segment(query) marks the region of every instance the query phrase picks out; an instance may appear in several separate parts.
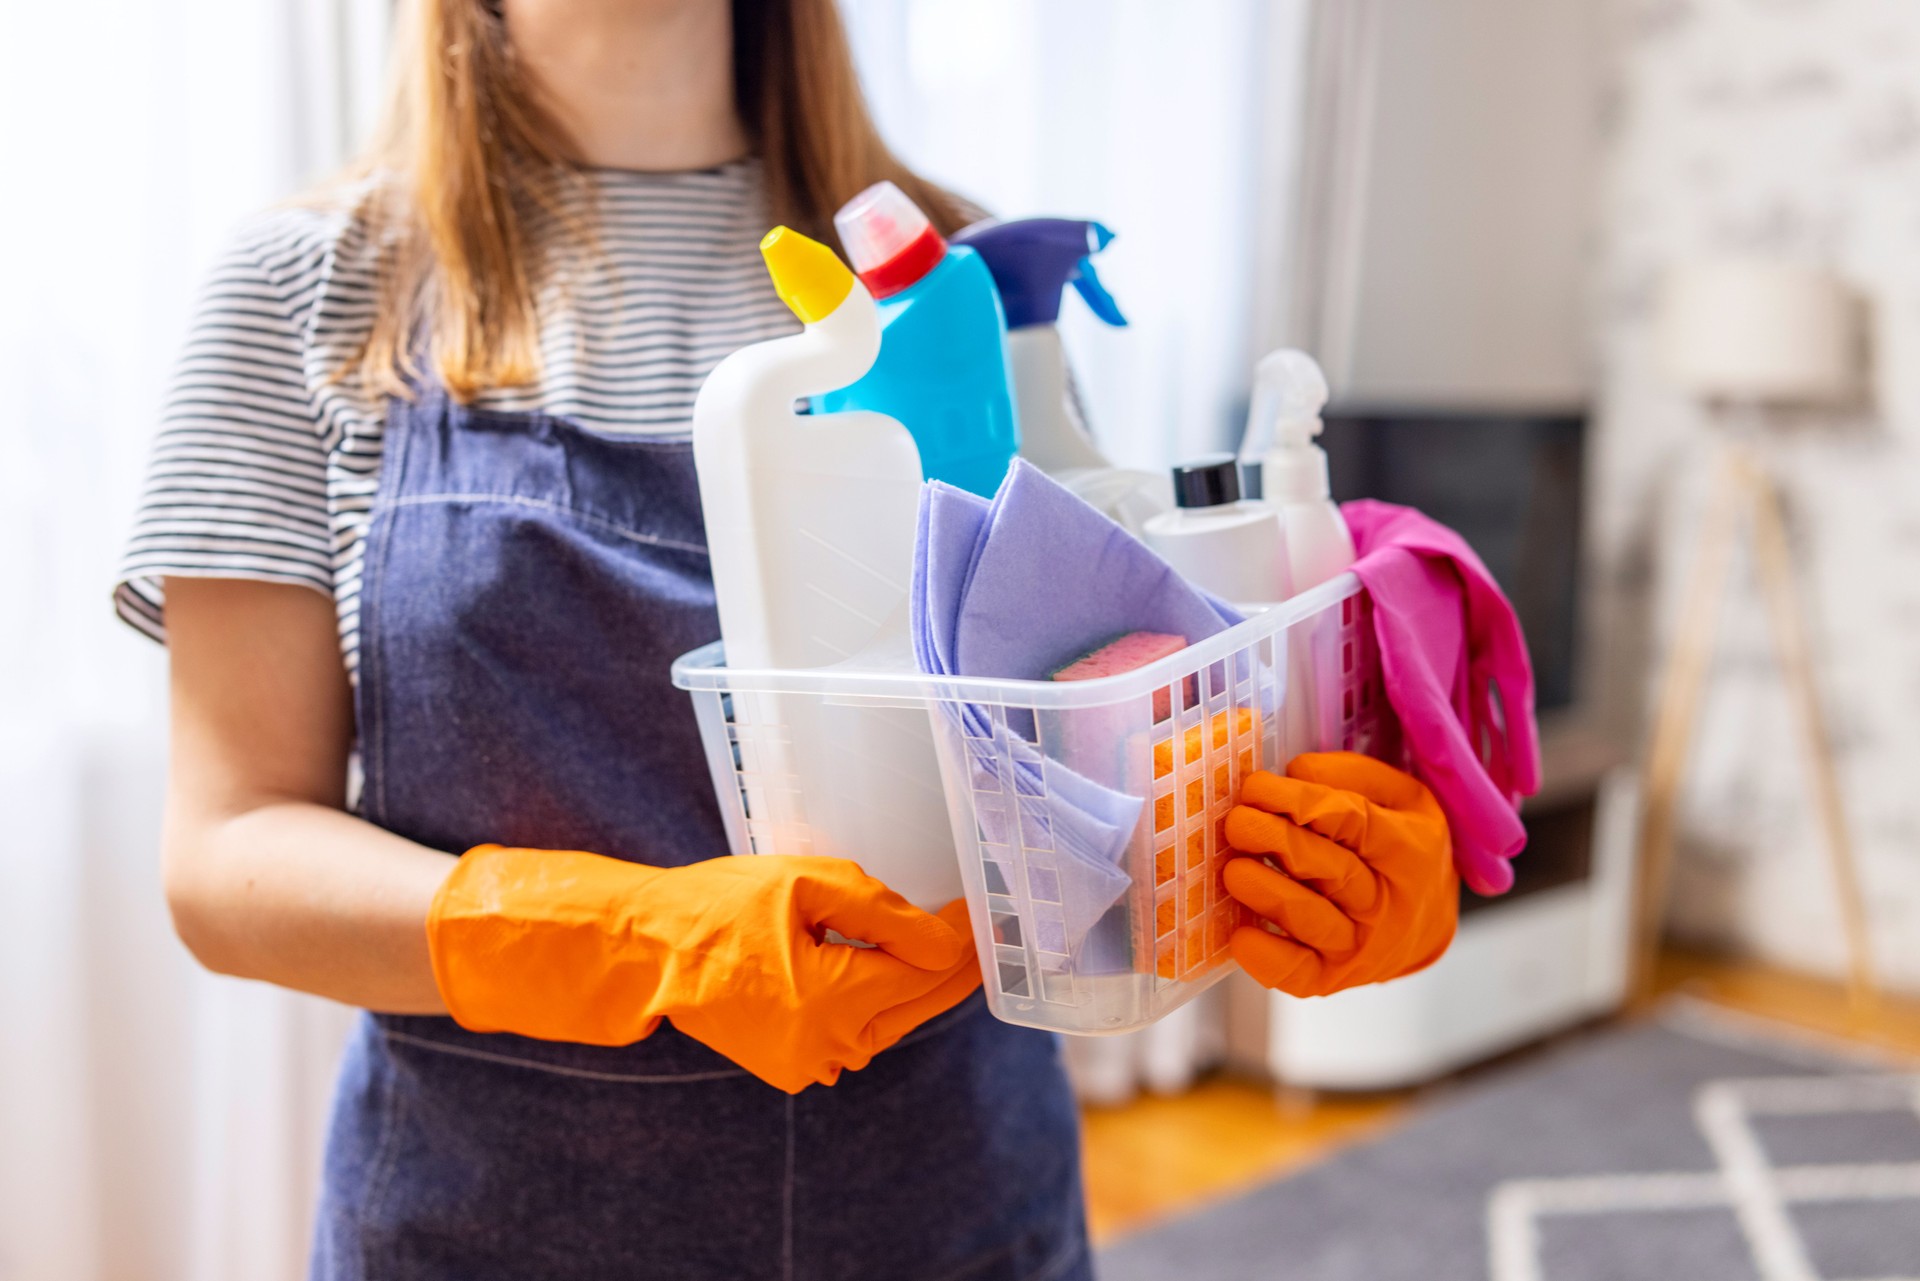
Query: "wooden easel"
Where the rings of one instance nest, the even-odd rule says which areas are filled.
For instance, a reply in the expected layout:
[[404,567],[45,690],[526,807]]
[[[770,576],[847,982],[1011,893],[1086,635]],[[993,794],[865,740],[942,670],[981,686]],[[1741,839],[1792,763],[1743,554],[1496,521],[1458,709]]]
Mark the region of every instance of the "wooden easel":
[[1778,661],[1790,686],[1808,762],[1848,948],[1850,1002],[1857,1017],[1871,1012],[1879,1000],[1862,892],[1803,623],[1777,487],[1759,463],[1738,445],[1726,444],[1720,460],[1679,627],[1664,676],[1656,722],[1643,780],[1633,992],[1640,1001],[1649,998],[1668,894],[1680,791],[1716,636],[1716,628],[1743,506],[1751,523],[1756,563]]

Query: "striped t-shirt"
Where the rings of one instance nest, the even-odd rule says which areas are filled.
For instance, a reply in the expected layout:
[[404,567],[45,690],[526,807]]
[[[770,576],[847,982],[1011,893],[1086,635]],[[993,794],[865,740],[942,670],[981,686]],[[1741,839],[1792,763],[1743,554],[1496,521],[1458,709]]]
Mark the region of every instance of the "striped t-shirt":
[[[116,594],[116,609],[135,628],[164,641],[164,576],[247,578],[305,586],[333,596],[347,671],[357,673],[362,558],[382,456],[387,405],[337,375],[368,332],[375,306],[374,247],[347,191],[334,206],[281,208],[253,219],[237,232],[204,291],[172,387]],[[478,403],[490,409],[549,412],[607,432],[684,433],[699,384],[723,357],[742,346],[798,331],[799,324],[775,294],[756,246],[769,224],[759,164],[750,158],[712,170],[664,174],[591,169],[570,213],[594,231],[592,247],[564,252],[540,301],[542,368],[538,384],[483,394]]]

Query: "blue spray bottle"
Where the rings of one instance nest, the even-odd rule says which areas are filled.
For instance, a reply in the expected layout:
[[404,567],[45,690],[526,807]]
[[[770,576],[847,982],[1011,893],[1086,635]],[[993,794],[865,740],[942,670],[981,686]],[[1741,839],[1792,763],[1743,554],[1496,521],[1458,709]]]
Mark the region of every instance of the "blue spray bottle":
[[848,387],[812,398],[815,412],[870,410],[891,416],[906,426],[918,446],[925,476],[991,498],[1018,452],[1020,438],[1009,375],[1005,321],[998,293],[984,261],[971,248],[950,248],[920,209],[891,182],[881,182],[858,195],[835,215],[835,225],[852,265],[877,302],[883,329],[880,355],[868,373]]

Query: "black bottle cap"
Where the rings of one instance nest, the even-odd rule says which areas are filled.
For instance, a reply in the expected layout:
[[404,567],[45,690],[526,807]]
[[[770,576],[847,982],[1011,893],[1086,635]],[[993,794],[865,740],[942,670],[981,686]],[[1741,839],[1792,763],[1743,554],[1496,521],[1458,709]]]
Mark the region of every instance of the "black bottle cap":
[[1233,455],[1221,454],[1208,456],[1175,466],[1172,471],[1176,505],[1184,509],[1213,507],[1240,502],[1241,494],[1237,460]]

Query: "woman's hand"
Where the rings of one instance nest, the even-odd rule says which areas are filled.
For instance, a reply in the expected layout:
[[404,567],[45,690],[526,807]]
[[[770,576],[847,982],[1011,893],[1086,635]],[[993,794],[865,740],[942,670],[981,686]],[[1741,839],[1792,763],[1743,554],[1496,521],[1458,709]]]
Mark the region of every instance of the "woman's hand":
[[[458,862],[343,812],[353,713],[331,599],[305,588],[257,582],[168,578],[166,585],[173,700],[173,756],[165,837],[166,890],[178,934],[208,968],[395,1014],[453,1012],[469,1024],[608,1045],[640,1039],[662,1016],[751,1071],[791,1091],[862,1066],[914,1027],[962,1000],[981,982],[963,907],[934,916],[916,910],[843,859],[723,858],[678,869],[649,868],[586,854],[483,849]],[[865,950],[818,941],[825,928],[878,945]]]
[[[789,1094],[860,1068],[921,1023],[961,1002],[981,981],[963,904],[955,903],[936,917],[914,907],[846,859],[787,856],[722,857],[671,869],[639,865],[587,853],[480,846],[466,854],[435,898],[426,926],[434,970],[446,1006],[463,1027],[603,1045],[628,1044],[650,1035],[661,1018]],[[826,942],[828,930],[871,946]]]
[[1458,912],[1458,888],[1446,818],[1429,790],[1412,776],[1365,756],[1342,752],[1298,755],[1283,778],[1264,771],[1250,775],[1226,824],[1227,842],[1246,857],[1231,859],[1222,873],[1229,893],[1263,919],[1235,932],[1230,944],[1236,960],[1263,985],[1297,996],[1319,996],[1416,972],[1440,958],[1453,938]]

